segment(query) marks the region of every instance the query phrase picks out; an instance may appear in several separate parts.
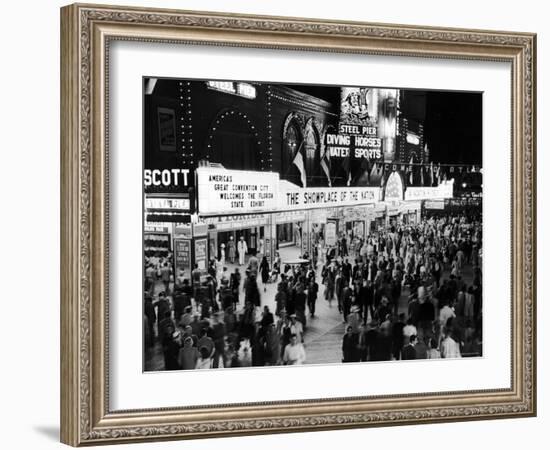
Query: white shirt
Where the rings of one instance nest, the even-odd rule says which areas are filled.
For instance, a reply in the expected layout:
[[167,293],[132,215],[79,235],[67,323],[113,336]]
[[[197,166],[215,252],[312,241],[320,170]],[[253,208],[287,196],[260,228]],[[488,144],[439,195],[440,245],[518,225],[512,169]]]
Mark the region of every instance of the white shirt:
[[441,344],[441,358],[461,358],[459,344],[450,337],[446,337]]
[[441,309],[439,317],[440,325],[445,326],[449,318],[453,318],[456,317],[456,316],[453,310],[447,305]]
[[201,370],[202,369],[210,369],[212,366],[212,362],[211,358],[207,358],[203,359],[204,358],[199,357],[196,363],[195,369]]
[[285,347],[283,359],[284,362],[290,365],[296,365],[303,364],[306,358],[304,346],[300,343],[294,344],[296,345],[289,344]]
[[303,328],[303,326],[301,322],[297,321],[295,323],[291,324],[290,328],[291,334],[295,334],[297,338],[298,342],[302,342]]
[[417,335],[417,330],[415,326],[411,324],[412,325],[406,325],[403,329],[403,336],[405,337],[409,337],[412,335]]
[[243,240],[244,241],[239,240],[238,243],[237,248],[238,246],[238,252],[242,253],[243,252],[247,252],[247,245],[245,241]]

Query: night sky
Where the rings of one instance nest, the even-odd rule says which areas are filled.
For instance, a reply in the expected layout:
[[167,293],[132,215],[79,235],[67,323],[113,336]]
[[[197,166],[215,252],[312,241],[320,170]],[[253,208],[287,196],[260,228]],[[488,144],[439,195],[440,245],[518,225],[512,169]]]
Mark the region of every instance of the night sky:
[[424,130],[425,137],[430,153],[430,158],[433,162],[482,165],[482,93],[477,93],[430,91],[426,93],[426,116]]

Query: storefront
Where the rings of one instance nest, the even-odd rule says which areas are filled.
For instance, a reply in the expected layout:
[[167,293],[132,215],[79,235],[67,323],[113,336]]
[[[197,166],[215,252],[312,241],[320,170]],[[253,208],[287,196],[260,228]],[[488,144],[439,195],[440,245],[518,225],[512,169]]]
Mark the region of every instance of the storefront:
[[420,221],[421,213],[422,202],[418,202],[408,201],[403,203],[400,207],[400,217],[401,223],[408,225],[412,225],[416,224]]
[[304,223],[306,219],[305,211],[288,211],[275,214],[277,245],[278,248],[287,246],[294,245],[301,247],[302,243],[302,232],[304,228]]
[[[212,166],[204,166],[197,169],[197,191],[198,220],[208,225],[208,236],[211,255],[221,256],[221,244],[226,248],[230,240],[238,241],[242,235],[250,252],[265,253],[270,259],[278,248],[288,246],[298,246],[303,254],[311,252],[321,239],[325,239],[326,226],[330,218],[337,219],[337,227],[350,225],[353,235],[364,236],[366,232],[366,206],[373,205],[379,200],[380,188],[364,187],[324,188],[303,188],[279,178],[279,173],[229,170]],[[339,235],[341,230],[337,229],[335,235]]]
[[207,235],[207,225],[199,223],[191,224],[174,224],[173,229],[174,269],[177,274],[183,273],[185,277],[190,277],[191,272],[194,268],[195,263],[202,270],[206,270],[209,257]]
[[371,88],[335,88],[329,102],[301,91],[299,87],[230,81],[160,80],[144,100],[146,131],[144,170],[145,206],[144,257],[173,260],[175,270],[189,273],[196,264],[205,269],[210,258],[229,258],[229,252],[242,238],[247,244],[248,253],[263,253],[271,261],[279,247],[294,246],[310,254],[320,242],[329,247],[337,245],[338,238],[345,235],[352,239],[363,239],[371,233],[399,223],[417,223],[423,200],[439,200],[452,197],[452,185],[424,188],[406,187],[404,176],[391,161],[396,159],[396,115],[399,91]]
[[386,207],[384,203],[376,204],[370,216],[369,227],[370,232],[376,232],[383,229],[386,225]]
[[[155,266],[167,262],[171,263],[176,275],[183,274],[183,276],[189,278],[196,262],[201,269],[206,269],[209,255],[207,241],[207,225],[198,223],[194,224],[175,222],[155,222],[155,217],[147,214],[144,224],[144,255],[146,262]],[[174,209],[172,213],[177,216],[179,210]]]
[[398,226],[401,222],[400,209],[400,202],[392,202],[387,204],[386,205],[386,209],[387,225],[390,227],[394,227]]
[[[301,231],[299,225],[295,227],[293,223],[284,223],[280,224],[277,224],[277,237],[279,246],[294,245],[301,237]],[[298,234],[298,236],[295,235]]]
[[478,215],[482,207],[482,200],[481,196],[476,196],[474,197],[465,197],[449,198],[442,200],[427,200],[423,202],[423,208],[424,214],[431,216],[438,216],[452,214]]
[[[238,258],[238,243],[241,238],[246,242],[249,254],[263,253],[272,262],[278,248],[292,245],[300,248],[301,254],[312,254],[321,241],[327,247],[337,246],[338,237],[345,235],[350,239],[364,239],[368,234],[383,230],[393,225],[418,223],[423,200],[439,200],[452,196],[452,183],[446,183],[434,188],[403,188],[399,174],[390,176],[384,188],[374,187],[362,187],[302,188],[280,178],[278,173],[230,170],[217,166],[204,166],[196,169],[196,197],[194,201],[198,208],[193,214],[185,209],[187,203],[180,201],[147,201],[145,229],[145,256],[166,257],[173,252],[175,269],[188,275],[196,263],[202,269],[206,269],[210,258],[231,260],[231,249],[235,249],[234,257]],[[173,218],[174,222],[154,222],[158,218]]]
[[326,231],[326,226],[328,218],[328,211],[325,209],[312,210],[310,215],[311,229],[311,239],[313,245],[317,245],[320,241],[325,241]]
[[208,231],[210,254],[219,259],[222,255],[222,248],[225,253],[225,259],[229,259],[229,248],[234,247],[236,253],[236,246],[241,237],[246,242],[248,253],[263,253],[265,248],[265,228],[269,225],[270,219],[268,214],[242,214],[244,215],[220,216],[206,217],[201,220],[208,225]]
[[342,208],[341,215],[343,226],[343,230],[348,237],[352,238],[362,239],[365,237],[368,230],[368,224],[371,210],[373,205],[369,206],[362,206]]
[[149,258],[155,257],[160,258],[167,257],[172,250],[171,230],[172,224],[168,223],[153,223],[145,225],[144,230],[144,255]]

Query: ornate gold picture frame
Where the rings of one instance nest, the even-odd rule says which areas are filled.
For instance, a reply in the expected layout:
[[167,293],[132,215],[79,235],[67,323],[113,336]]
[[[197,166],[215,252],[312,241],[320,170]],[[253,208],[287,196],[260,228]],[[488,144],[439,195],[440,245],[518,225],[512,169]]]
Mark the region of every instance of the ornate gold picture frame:
[[[536,414],[536,120],[536,36],[530,33],[438,28],[309,19],[75,4],[61,9],[61,441],[74,446],[170,439],[182,439],[409,424],[532,416]],[[511,306],[511,387],[495,389],[333,399],[298,400],[241,404],[114,411],[109,406],[108,260],[109,162],[108,135],[109,45],[118,40],[192,45],[197,43],[209,45],[389,56],[507,62],[511,65],[511,150],[512,165],[511,184]]]

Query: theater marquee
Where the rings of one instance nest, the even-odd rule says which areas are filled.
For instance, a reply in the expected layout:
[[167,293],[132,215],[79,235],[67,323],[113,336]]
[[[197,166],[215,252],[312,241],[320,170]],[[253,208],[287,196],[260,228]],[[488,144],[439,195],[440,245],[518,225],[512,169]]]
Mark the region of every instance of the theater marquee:
[[301,188],[290,183],[282,181],[280,186],[279,199],[278,205],[280,210],[305,209],[310,209],[345,206],[353,206],[377,203],[380,199],[380,188],[374,187],[348,187],[326,188]]
[[236,214],[271,211],[277,208],[277,186],[279,178],[278,173],[231,170],[221,168],[201,167],[196,170],[197,176],[199,211],[200,215]]

